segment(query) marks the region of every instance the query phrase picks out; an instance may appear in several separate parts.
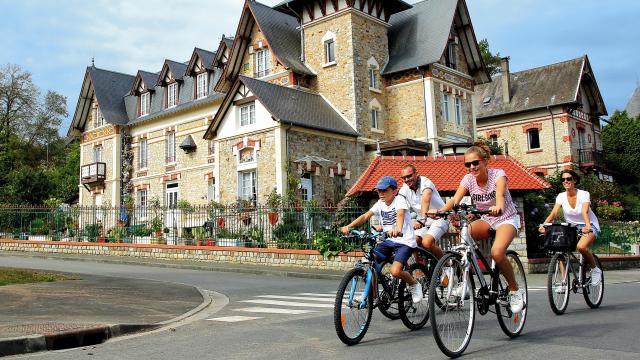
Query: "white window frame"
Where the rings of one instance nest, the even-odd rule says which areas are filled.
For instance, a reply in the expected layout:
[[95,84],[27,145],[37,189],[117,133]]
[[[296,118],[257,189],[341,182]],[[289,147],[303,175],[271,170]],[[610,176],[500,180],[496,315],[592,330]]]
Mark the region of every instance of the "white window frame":
[[196,99],[200,99],[205,97],[208,95],[207,82],[207,74],[205,71],[204,73],[198,74],[196,77]]
[[452,69],[457,69],[457,62],[455,56],[455,42],[449,42],[447,48],[447,54],[448,62],[447,66]]
[[213,140],[209,140],[208,143],[208,156],[214,156],[215,154],[215,141]]
[[150,110],[150,94],[149,92],[145,92],[140,95],[140,110],[139,114],[140,117],[148,115]]
[[176,143],[175,132],[167,132],[165,141],[166,145],[165,150],[166,159],[166,163],[170,163],[168,164],[174,163],[177,161],[176,156]]
[[208,180],[207,189],[207,199],[209,202],[214,201],[216,201],[216,190],[215,185],[216,187],[215,178],[212,178]]
[[245,171],[238,171],[238,198],[249,201],[253,202],[257,201],[257,174],[256,169]]
[[369,89],[372,90],[379,90],[378,84],[377,73],[377,69],[372,67],[370,67],[368,72],[369,74]]
[[462,102],[460,97],[456,96],[455,99],[455,112],[456,124],[460,126],[461,124],[462,126]]
[[255,78],[261,78],[269,75],[270,71],[269,66],[270,68],[270,60],[269,62],[270,53],[268,48],[264,48],[255,52]]
[[[531,150],[536,150],[541,149],[540,136],[540,132],[538,128],[532,128],[527,130],[527,137],[528,149]],[[533,148],[531,145],[532,141],[532,135],[533,131],[535,131],[537,135],[537,137],[538,147]]]
[[148,143],[147,139],[140,139],[138,148],[139,147],[138,151],[139,161],[138,160],[139,169],[143,169],[147,168],[148,164]]
[[96,107],[94,109],[94,128],[98,128],[103,126],[104,124],[104,118],[101,111],[99,106],[97,104]]
[[240,106],[238,110],[239,118],[239,123],[240,127],[252,125],[256,123],[255,110],[255,102],[253,102],[248,104]]
[[325,64],[323,65],[331,65],[336,63],[335,38],[332,38],[328,39],[323,42],[324,46],[324,60]]
[[445,121],[450,121],[449,99],[449,94],[443,92],[442,97],[442,109],[441,109],[444,122]]
[[380,113],[379,109],[375,108],[371,108],[370,111],[371,127],[372,129],[383,130],[381,129],[380,118]]
[[98,145],[93,147],[93,153],[94,163],[102,163],[103,161],[103,147],[102,145]]
[[141,219],[145,219],[147,217],[148,197],[148,190],[146,189],[142,189],[137,191],[136,196],[136,204],[139,210],[138,215],[139,215]]
[[167,86],[167,108],[171,108],[177,106],[178,100],[178,84],[179,83],[176,82],[169,84]]

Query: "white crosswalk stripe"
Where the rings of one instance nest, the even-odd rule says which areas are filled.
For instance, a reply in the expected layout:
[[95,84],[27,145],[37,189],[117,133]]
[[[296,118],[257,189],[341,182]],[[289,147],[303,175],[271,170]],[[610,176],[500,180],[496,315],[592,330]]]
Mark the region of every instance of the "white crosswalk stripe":
[[309,297],[295,296],[273,295],[261,295],[256,297],[261,298],[281,299],[288,300],[299,300],[310,301],[329,302],[333,303],[335,299],[335,294],[333,298],[325,297]]
[[318,311],[314,310],[290,309],[280,308],[276,308],[254,307],[250,307],[248,308],[234,309],[233,311],[249,312],[254,313],[261,313],[284,314],[299,314],[314,313]]
[[243,300],[238,302],[247,303],[252,303],[270,305],[290,306],[297,307],[302,307],[323,308],[333,308],[333,304],[311,303],[298,302],[288,301],[270,300],[264,299],[253,299],[251,300]]
[[226,317],[215,318],[205,319],[211,321],[226,322],[238,322],[252,320],[261,319],[260,317],[256,317],[238,316],[230,316]]
[[334,293],[299,293],[294,295],[304,296],[308,296],[325,297],[331,297],[335,298],[336,294],[336,292],[332,292]]

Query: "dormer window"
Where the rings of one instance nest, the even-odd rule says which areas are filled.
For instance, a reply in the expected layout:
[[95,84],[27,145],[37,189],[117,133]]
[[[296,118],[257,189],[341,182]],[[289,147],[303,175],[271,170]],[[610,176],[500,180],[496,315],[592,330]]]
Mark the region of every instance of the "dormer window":
[[198,74],[196,78],[196,94],[195,99],[199,99],[203,98],[207,96],[207,74],[206,72],[204,73]]
[[167,86],[167,108],[175,107],[177,105],[178,99],[178,84],[175,82],[168,85]]
[[447,54],[446,58],[447,66],[448,67],[452,69],[456,69],[456,54],[455,49],[456,43],[452,41],[448,43],[447,50]]
[[268,48],[259,50],[255,54],[255,77],[260,78],[269,75],[269,52]]
[[150,94],[151,93],[148,92],[140,94],[139,99],[139,115],[140,117],[148,115],[150,111]]
[[255,103],[251,103],[240,107],[240,126],[247,126],[253,124],[255,124],[256,121],[255,116]]
[[94,115],[93,113],[94,119],[94,128],[96,128],[100,127],[104,125],[104,118],[100,109],[99,106],[96,105],[94,109]]

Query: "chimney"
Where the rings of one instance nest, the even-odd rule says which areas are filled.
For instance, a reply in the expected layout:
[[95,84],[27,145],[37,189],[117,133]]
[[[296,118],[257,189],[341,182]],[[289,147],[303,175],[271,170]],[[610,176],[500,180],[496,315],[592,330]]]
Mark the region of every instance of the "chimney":
[[511,95],[510,90],[510,82],[509,61],[510,57],[501,58],[501,72],[503,99],[503,104],[509,104]]

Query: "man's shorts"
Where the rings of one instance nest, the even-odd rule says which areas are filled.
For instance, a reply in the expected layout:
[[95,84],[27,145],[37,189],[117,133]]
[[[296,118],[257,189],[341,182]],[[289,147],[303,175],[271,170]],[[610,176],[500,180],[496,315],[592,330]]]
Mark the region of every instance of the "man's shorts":
[[411,257],[414,249],[404,244],[394,242],[390,240],[386,240],[377,244],[374,250],[375,252],[383,255],[387,259],[391,257],[395,251],[394,261],[397,261],[405,265],[407,264],[407,260]]
[[433,237],[437,242],[445,234],[449,231],[449,222],[444,219],[438,219],[433,221],[429,227],[425,226],[415,231],[415,235],[421,237],[423,240],[425,237],[425,235],[429,235]]

